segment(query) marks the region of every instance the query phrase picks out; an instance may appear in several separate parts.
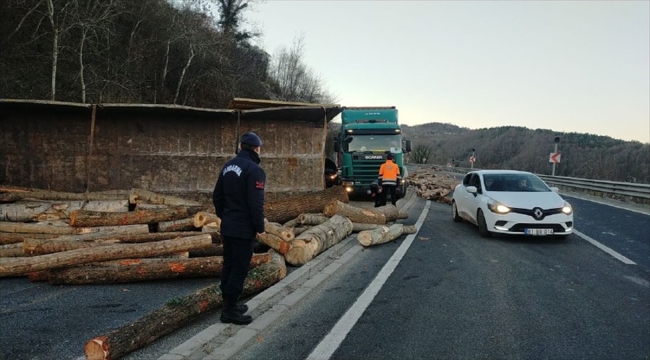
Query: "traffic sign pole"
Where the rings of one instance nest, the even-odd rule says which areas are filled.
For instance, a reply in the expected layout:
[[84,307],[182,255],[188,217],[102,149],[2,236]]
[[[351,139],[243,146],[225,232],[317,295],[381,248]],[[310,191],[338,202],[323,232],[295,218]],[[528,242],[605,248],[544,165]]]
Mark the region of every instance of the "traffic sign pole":
[[[553,161],[552,166],[552,176],[555,176],[555,171],[556,163],[557,162]],[[555,149],[554,154],[557,154],[558,152],[558,144],[556,141],[555,145]]]

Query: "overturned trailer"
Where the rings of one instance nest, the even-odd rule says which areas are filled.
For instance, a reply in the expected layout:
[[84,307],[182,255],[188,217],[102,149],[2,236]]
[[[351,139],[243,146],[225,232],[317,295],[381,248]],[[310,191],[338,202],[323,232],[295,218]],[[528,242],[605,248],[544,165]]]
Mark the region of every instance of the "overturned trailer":
[[267,174],[267,193],[315,191],[325,188],[323,176],[327,123],[341,112],[340,105],[328,105],[281,102],[239,98],[233,99],[227,109],[209,109],[170,105],[124,104],[84,104],[47,101],[0,99],[0,184],[71,192],[102,191],[137,187],[163,193],[180,194],[206,201],[212,191],[218,171],[226,161],[235,156],[240,135],[248,131],[254,131],[263,139],[262,164]]

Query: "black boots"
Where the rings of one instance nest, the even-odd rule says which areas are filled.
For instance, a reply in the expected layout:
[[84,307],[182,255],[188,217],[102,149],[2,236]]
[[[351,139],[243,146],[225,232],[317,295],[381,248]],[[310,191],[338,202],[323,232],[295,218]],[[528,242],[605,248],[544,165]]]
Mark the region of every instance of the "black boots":
[[239,325],[246,325],[252,323],[252,317],[248,315],[244,315],[245,312],[249,310],[247,305],[239,305],[225,302],[222,310],[220,319],[224,323],[231,323]]

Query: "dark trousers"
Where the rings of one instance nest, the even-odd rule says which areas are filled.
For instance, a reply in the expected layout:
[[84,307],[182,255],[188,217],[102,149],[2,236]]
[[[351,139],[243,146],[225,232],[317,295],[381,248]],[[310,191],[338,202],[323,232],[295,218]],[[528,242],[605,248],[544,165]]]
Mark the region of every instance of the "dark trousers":
[[391,200],[392,205],[396,205],[397,198],[396,194],[396,190],[397,186],[395,185],[382,185],[382,192],[380,193],[381,199],[380,204],[381,202],[381,206],[385,206],[386,204],[387,193],[390,192]]
[[222,270],[220,287],[224,303],[224,307],[230,307],[235,305],[243,291],[245,279],[247,277],[253,253],[254,243],[254,239],[248,239],[229,237],[223,236],[223,257],[224,261]]

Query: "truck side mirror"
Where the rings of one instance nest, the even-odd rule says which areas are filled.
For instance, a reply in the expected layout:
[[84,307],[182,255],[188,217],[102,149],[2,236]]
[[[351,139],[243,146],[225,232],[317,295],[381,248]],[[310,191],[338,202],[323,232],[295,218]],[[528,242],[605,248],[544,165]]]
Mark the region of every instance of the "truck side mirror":
[[337,139],[335,139],[334,144],[334,151],[336,152],[340,152],[340,141]]
[[407,152],[407,153],[412,151],[411,146],[411,140],[405,140],[405,152]]

